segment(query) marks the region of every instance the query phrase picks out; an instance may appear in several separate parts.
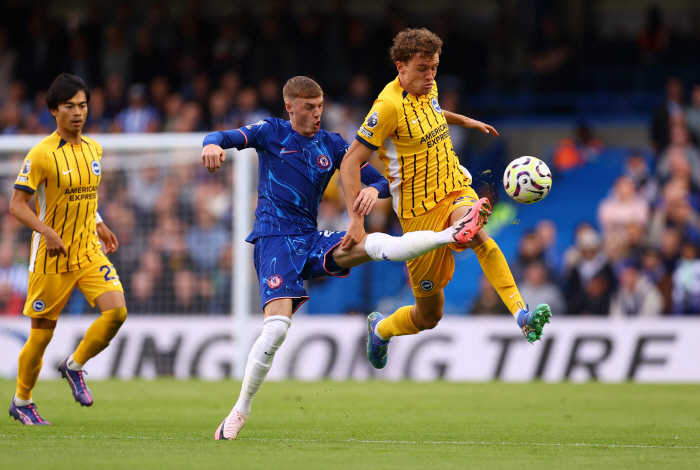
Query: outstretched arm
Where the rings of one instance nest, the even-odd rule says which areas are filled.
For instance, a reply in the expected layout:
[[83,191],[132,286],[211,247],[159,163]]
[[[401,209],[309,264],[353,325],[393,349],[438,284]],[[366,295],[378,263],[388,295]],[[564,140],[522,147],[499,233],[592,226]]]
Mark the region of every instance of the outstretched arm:
[[233,148],[240,150],[246,147],[248,142],[247,138],[243,132],[237,129],[226,131],[217,131],[209,134],[205,137],[203,142],[202,161],[204,165],[210,173],[218,171],[223,161],[224,163],[226,154],[224,149]]
[[443,110],[443,111],[447,124],[452,125],[459,125],[466,128],[472,129],[476,129],[483,133],[490,133],[496,136],[499,135],[495,128],[492,126],[462,115]]
[[352,143],[341,164],[340,172],[342,185],[350,220],[347,232],[340,247],[345,250],[356,244],[362,239],[365,234],[364,227],[364,216],[355,210],[354,206],[361,189],[361,165],[371,157],[373,150],[355,140]]

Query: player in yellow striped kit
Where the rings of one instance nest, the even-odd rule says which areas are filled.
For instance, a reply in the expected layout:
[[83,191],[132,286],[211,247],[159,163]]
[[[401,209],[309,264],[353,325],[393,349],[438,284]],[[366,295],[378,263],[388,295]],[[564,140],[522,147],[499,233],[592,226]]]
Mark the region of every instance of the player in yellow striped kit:
[[[487,198],[479,199],[470,185],[472,176],[461,166],[452,146],[448,125],[454,124],[498,135],[493,126],[441,109],[438,100],[438,90],[435,79],[443,41],[425,28],[405,30],[397,35],[390,52],[399,75],[383,89],[360,128],[341,166],[341,178],[351,219],[341,249],[347,249],[364,236],[363,215],[352,208],[360,189],[358,164],[367,161],[375,150],[386,167],[394,208],[400,219],[404,233],[420,230],[441,230],[452,225],[468,213],[473,214],[460,222],[468,225],[467,236],[459,243],[440,248],[407,263],[416,303],[399,309],[386,319],[376,311],[368,317],[368,356],[374,367],[381,368],[386,364],[389,339],[394,336],[416,334],[421,330],[434,328],[442,317],[444,302],[443,289],[452,278],[455,266],[452,251],[461,251],[468,247],[474,250],[485,274],[514,316],[528,341],[532,342],[541,338],[543,324],[548,322],[552,312],[546,304],[539,305],[531,312],[527,309],[500,248],[482,229],[490,213],[490,204]],[[381,259],[382,247],[365,246],[372,259]]]
[[[57,130],[32,149],[25,159],[15,183],[9,210],[21,223],[34,230],[31,243],[30,276],[24,314],[32,318],[30,335],[20,354],[16,394],[10,405],[10,415],[26,425],[50,425],[39,415],[32,400],[32,392],[42,366],[44,352],[52,337],[59,316],[74,288],[78,288],[92,306],[98,306],[102,314],[89,328],[75,352],[60,363],[59,370],[69,383],[75,400],[85,407],[93,404],[93,398],[84,381],[82,368],[86,362],[107,347],[126,318],[127,312],[122,285],[115,269],[101,249],[101,238],[107,254],[118,249],[118,240],[97,214],[97,189],[101,179],[102,147],[96,142],[81,134],[88,112],[89,90],[81,78],[62,73],[53,82],[47,93],[47,106],[56,120]],[[29,208],[28,203],[35,196],[36,214]]]

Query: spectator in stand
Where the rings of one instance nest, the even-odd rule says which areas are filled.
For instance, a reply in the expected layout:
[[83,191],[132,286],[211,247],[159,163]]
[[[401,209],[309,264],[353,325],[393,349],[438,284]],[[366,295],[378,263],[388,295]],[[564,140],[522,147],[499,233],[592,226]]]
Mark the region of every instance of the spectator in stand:
[[700,81],[693,86],[691,93],[691,104],[685,110],[687,126],[691,133],[693,138],[693,140],[696,145],[700,144]]
[[667,51],[670,43],[671,35],[671,30],[668,24],[664,21],[662,12],[657,6],[653,6],[648,10],[646,23],[644,27],[640,32],[637,39],[637,44],[642,64],[646,66],[650,66],[656,64],[659,60]]
[[525,269],[524,278],[524,282],[519,284],[520,293],[524,298],[533,299],[537,299],[537,302],[549,304],[553,312],[564,314],[567,313],[566,308],[566,304],[563,293],[557,285],[548,280],[548,270],[544,263],[536,261],[529,264]]
[[673,283],[674,285],[672,295],[673,309],[673,313],[679,315],[696,315],[700,314],[700,259],[698,259],[698,246],[690,242],[686,241],[682,246],[681,257],[673,273]]
[[128,101],[128,106],[116,116],[113,126],[113,132],[133,133],[156,132],[159,128],[159,116],[156,110],[148,104],[146,97],[146,87],[142,84],[135,84],[130,86],[127,93]]
[[121,76],[117,74],[112,74],[106,78],[104,89],[105,89],[105,117],[112,120],[123,110],[125,105],[124,98],[124,93],[125,83]]
[[282,87],[276,79],[272,77],[268,77],[263,79],[258,86],[258,90],[260,101],[260,107],[270,111],[270,116],[288,120],[289,116],[284,106],[284,102],[281,93]]
[[109,77],[114,74],[120,77],[124,83],[131,83],[131,69],[132,53],[130,44],[126,40],[121,28],[114,24],[107,27],[105,35],[105,43],[101,55],[101,71],[103,77]]
[[169,313],[198,313],[200,314],[207,313],[207,300],[200,289],[201,284],[194,273],[186,269],[182,269],[175,272],[173,278],[172,292],[174,293],[174,301],[169,309]]
[[14,249],[11,242],[5,241],[0,246],[0,314],[21,314],[23,309],[26,296],[29,274],[28,268],[24,263],[14,263]]
[[240,75],[236,72],[232,70],[228,70],[222,74],[219,84],[220,84],[220,88],[226,95],[227,99],[229,103],[236,103],[237,101],[239,92],[241,88],[241,79]]
[[184,103],[176,120],[175,125],[173,130],[176,132],[199,132],[204,130],[202,116],[202,107],[195,101],[189,101]]
[[575,137],[561,140],[553,151],[552,161],[556,169],[563,171],[584,165],[591,161],[595,161],[599,155],[603,152],[605,147],[603,142],[599,139],[594,138],[590,129],[585,123],[580,123],[575,130]]
[[679,178],[671,181],[665,185],[662,191],[662,196],[656,205],[648,229],[648,238],[652,246],[662,246],[665,229],[672,227],[678,230],[680,238],[690,238],[694,240],[699,237],[697,222],[698,214],[691,204],[691,195],[688,189],[688,181]]
[[615,181],[612,195],[602,201],[598,208],[598,221],[605,235],[610,234],[614,235],[624,231],[629,223],[637,223],[646,224],[649,219],[649,206],[648,202],[636,194],[634,181],[630,177],[622,176]]
[[167,98],[164,104],[165,113],[162,118],[161,125],[161,129],[165,132],[175,132],[177,127],[179,117],[184,104],[184,99],[182,95],[178,93],[171,93]]
[[0,104],[4,101],[7,95],[10,85],[15,73],[15,67],[17,60],[17,51],[10,47],[8,40],[7,33],[5,29],[0,28]]
[[657,286],[646,277],[641,270],[638,261],[629,259],[625,262],[620,273],[618,287],[612,297],[610,304],[610,318],[636,317],[657,317],[662,314],[664,301],[661,293]]
[[543,92],[553,92],[570,90],[576,74],[572,71],[573,61],[573,51],[569,40],[565,36],[562,29],[561,20],[550,14],[542,17],[539,32],[541,32],[535,43],[534,52],[530,60],[530,67],[534,77],[534,91]]
[[170,92],[170,84],[166,76],[157,76],[150,81],[149,86],[149,100],[160,116],[165,116],[165,104]]
[[547,267],[551,272],[556,273],[560,272],[561,262],[561,255],[557,246],[557,228],[554,222],[548,219],[543,219],[537,223],[534,230],[542,243],[544,251],[543,252],[543,259]]
[[659,192],[659,182],[655,175],[651,172],[647,159],[641,151],[635,150],[628,155],[625,164],[625,176],[631,178],[635,185],[636,191],[638,195],[651,204],[656,200]]
[[665,267],[668,272],[673,272],[680,257],[682,241],[683,241],[682,232],[674,227],[667,227],[663,232],[659,244],[661,256]]
[[585,314],[606,315],[609,310],[610,295],[615,287],[615,279],[613,271],[602,248],[602,240],[599,234],[591,229],[580,230],[576,237],[576,247],[580,253],[580,257],[573,267],[569,275],[567,296],[569,312],[573,314]]
[[216,90],[210,95],[208,103],[208,112],[207,114],[208,122],[205,123],[205,127],[214,131],[221,131],[231,129],[233,126],[228,122],[228,118],[230,109],[230,104],[228,100],[227,95],[223,90]]
[[[542,240],[535,231],[531,231],[524,234],[519,241],[518,250],[518,257],[514,263],[511,263],[511,271],[517,284],[524,280],[524,274],[526,269],[531,263],[544,261],[544,246]],[[552,271],[548,269],[547,279],[552,280],[555,278]]]
[[145,271],[136,271],[131,277],[130,289],[128,290],[129,304],[129,313],[153,314],[161,312],[161,308],[158,304],[155,289],[155,279],[151,274]]
[[89,111],[85,127],[87,134],[100,133],[105,133],[109,131],[111,126],[111,120],[105,115],[106,111],[105,94],[102,88],[92,88],[89,106]]
[[271,115],[268,110],[263,109],[258,106],[258,98],[256,90],[253,88],[245,88],[239,91],[237,99],[237,107],[232,111],[230,121],[235,129],[249,124],[253,124]]
[[670,141],[670,125],[673,120],[683,119],[683,109],[684,95],[683,84],[677,77],[670,77],[666,83],[666,93],[664,101],[657,107],[653,117],[650,135],[653,150],[657,154],[667,147]]
[[190,255],[194,261],[197,269],[203,272],[212,272],[216,267],[219,261],[219,257],[221,252],[230,240],[230,233],[218,223],[212,213],[205,206],[200,208],[195,215],[196,219],[196,225],[188,230],[185,237]]
[[690,169],[689,173],[691,181],[696,188],[700,188],[700,150],[690,140],[689,132],[684,123],[673,124],[670,133],[670,143],[658,157],[656,172],[662,182],[666,182],[673,176],[674,168],[677,168],[681,161],[685,159]]
[[508,309],[496,291],[487,279],[482,275],[479,280],[479,294],[474,304],[469,308],[468,313],[477,315],[488,314],[506,314],[510,313]]
[[644,253],[641,260],[641,266],[642,274],[652,281],[659,289],[663,297],[663,307],[662,311],[666,313],[672,312],[672,292],[673,284],[671,276],[664,264],[663,260],[659,251],[649,247]]

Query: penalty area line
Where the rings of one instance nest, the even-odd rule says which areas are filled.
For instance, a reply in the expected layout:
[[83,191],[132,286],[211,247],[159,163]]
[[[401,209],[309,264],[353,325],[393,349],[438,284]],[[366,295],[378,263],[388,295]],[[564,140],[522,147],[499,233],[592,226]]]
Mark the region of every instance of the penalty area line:
[[[480,446],[541,446],[564,447],[586,447],[656,449],[700,449],[700,446],[656,445],[610,444],[580,443],[554,443],[478,441],[423,441],[389,440],[343,439],[286,439],[248,438],[238,438],[237,441],[263,442],[323,443],[334,444],[342,443],[355,444],[384,444],[407,445],[432,445],[436,446],[445,445]],[[40,436],[0,435],[4,439],[20,439],[24,440],[28,438],[43,439],[83,439],[106,440],[152,440],[156,441],[181,440],[202,441],[215,440],[203,437],[164,437],[142,436],[95,436],[87,435],[65,436],[56,435]]]

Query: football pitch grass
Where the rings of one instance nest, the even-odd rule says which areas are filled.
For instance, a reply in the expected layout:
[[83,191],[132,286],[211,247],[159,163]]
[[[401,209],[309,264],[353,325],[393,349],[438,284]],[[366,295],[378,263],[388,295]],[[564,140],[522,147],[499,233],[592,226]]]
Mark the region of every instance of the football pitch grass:
[[1,469],[138,468],[332,469],[336,468],[417,469],[502,469],[525,468],[549,469],[700,468],[700,385],[496,383],[472,384],[437,382],[268,382],[258,393],[250,419],[236,441],[214,441],[214,431],[233,405],[241,385],[232,381],[210,382],[160,379],[155,381],[89,381],[96,402],[92,408],[82,408],[74,402],[66,381],[40,381],[34,393],[40,412],[53,426],[23,426],[9,417],[7,412],[15,381],[0,381],[4,419],[0,420],[0,465]]

